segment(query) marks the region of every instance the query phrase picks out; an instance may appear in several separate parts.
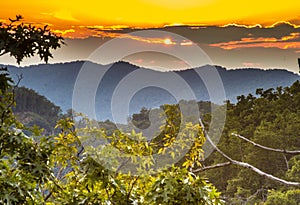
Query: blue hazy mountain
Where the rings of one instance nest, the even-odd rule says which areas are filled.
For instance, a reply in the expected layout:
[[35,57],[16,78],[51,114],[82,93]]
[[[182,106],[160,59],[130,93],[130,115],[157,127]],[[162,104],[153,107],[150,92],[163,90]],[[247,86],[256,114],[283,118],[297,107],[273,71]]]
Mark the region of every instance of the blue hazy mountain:
[[[153,86],[142,88],[138,86],[152,77],[159,79],[175,79],[167,86],[176,88],[178,92],[185,92],[184,88],[178,87],[180,85],[174,73],[178,75],[192,90],[195,95],[197,101],[210,101],[208,92],[202,80],[197,73],[204,74],[214,67],[208,65],[197,68],[180,71],[170,72],[161,72],[139,67],[126,62],[118,62],[111,65],[101,65],[89,62],[78,61],[68,63],[35,65],[24,67],[7,66],[13,79],[16,80],[18,75],[22,74],[23,78],[20,83],[20,86],[24,86],[32,89],[46,97],[55,104],[61,107],[63,111],[72,108],[72,98],[74,86],[79,73],[82,67],[90,67],[99,71],[106,70],[98,86],[95,98],[96,110],[97,114],[101,113],[98,119],[103,120],[108,119],[112,119],[111,111],[111,101],[115,91],[119,84],[124,86],[124,79],[131,80],[129,85],[136,86],[136,93],[130,97],[129,110],[130,114],[139,112],[142,107],[150,108],[157,107],[163,104],[177,102],[174,96],[167,90],[160,88],[160,86]],[[284,70],[275,69],[271,70],[251,69],[246,69],[228,70],[222,67],[217,66],[215,67],[221,78],[225,89],[226,97],[230,101],[235,102],[238,95],[246,95],[250,93],[254,94],[257,88],[275,88],[279,86],[289,86],[297,80],[300,80],[300,76],[294,73]],[[84,82],[87,87],[95,77],[91,71]],[[116,104],[121,109],[126,109],[122,98],[118,98]],[[137,69],[139,74],[135,76],[133,75]]]

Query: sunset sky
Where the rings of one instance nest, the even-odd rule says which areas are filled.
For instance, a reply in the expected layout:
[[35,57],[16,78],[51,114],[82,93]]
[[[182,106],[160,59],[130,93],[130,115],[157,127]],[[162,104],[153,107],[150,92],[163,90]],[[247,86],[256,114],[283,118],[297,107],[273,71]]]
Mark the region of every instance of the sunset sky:
[[[16,0],[14,1],[5,1],[1,3],[0,21],[4,22],[17,14],[21,14],[26,22],[38,25],[49,25],[53,31],[66,38],[67,45],[54,53],[55,58],[50,62],[62,62],[82,59],[86,59],[98,47],[109,40],[118,37],[132,39],[130,32],[146,29],[156,29],[175,33],[188,39],[202,48],[215,64],[230,68],[249,67],[274,68],[284,68],[296,72],[298,71],[297,59],[300,55],[300,0],[272,1],[254,0],[250,1],[224,0],[166,0],[96,1],[88,0],[84,1],[32,0],[26,1]],[[175,62],[173,58],[161,57],[144,53],[124,59],[139,65],[151,67],[151,63],[156,66],[158,61],[162,64],[169,64]],[[155,41],[172,48],[174,40],[167,36],[156,36],[162,41]],[[8,56],[0,57],[1,63],[14,63]],[[24,65],[38,62],[38,58],[24,61]],[[186,42],[180,42],[180,46],[187,46]],[[139,42],[142,39],[133,39]]]

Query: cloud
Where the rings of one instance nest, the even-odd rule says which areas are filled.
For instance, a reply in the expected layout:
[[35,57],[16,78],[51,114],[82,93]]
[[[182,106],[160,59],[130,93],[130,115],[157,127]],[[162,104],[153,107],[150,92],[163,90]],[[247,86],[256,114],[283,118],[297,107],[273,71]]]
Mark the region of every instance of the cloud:
[[[293,23],[285,22],[279,22],[268,26],[256,25],[248,25],[230,24],[223,26],[219,26],[197,25],[193,24],[189,25],[172,25],[165,27],[142,29],[145,30],[161,30],[174,33],[182,36],[190,40],[180,41],[172,38],[166,41],[170,36],[150,36],[142,37],[130,33],[138,30],[139,32],[142,28],[134,28],[118,24],[114,25],[84,25],[74,24],[66,28],[56,28],[53,31],[67,38],[67,46],[54,58],[63,61],[68,56],[67,60],[85,59],[94,49],[113,38],[125,38],[144,43],[155,44],[159,46],[170,46],[171,50],[177,46],[187,46],[195,44],[199,45],[209,57],[214,64],[224,66],[228,68],[247,67],[276,68],[286,68],[294,71],[299,69],[297,59],[300,53],[300,27]],[[143,59],[142,65],[153,67],[160,65],[176,68],[182,68],[180,62],[173,62],[173,58],[165,61],[165,57],[152,56],[148,53],[134,58],[127,59],[131,62],[135,59]],[[170,42],[175,44],[165,45]]]
[[114,25],[110,26],[80,26],[79,28],[82,30],[86,30],[89,34],[90,35],[94,37],[109,38],[113,39],[114,38],[124,38],[133,40],[141,42],[153,44],[172,45],[189,46],[194,45],[192,41],[185,40],[179,41],[166,36],[167,37],[158,36],[160,37],[150,37],[138,36],[134,34],[131,34],[131,32],[123,32],[124,30],[128,31],[129,30],[135,31],[141,29],[136,29],[134,30],[126,26],[118,25]]
[[52,12],[49,13],[45,12],[39,13],[42,15],[56,18],[57,19],[67,21],[79,22],[79,20],[75,18],[69,10],[63,9],[65,10],[59,10]]
[[[261,41],[265,42],[265,40],[280,39],[284,37],[293,39],[295,38],[294,34],[300,33],[300,26],[289,22],[277,22],[275,24],[264,26],[258,24],[252,25],[229,24],[222,26],[209,26],[192,24],[186,25],[172,25],[156,28],[146,28],[130,27],[126,25],[75,25],[62,29],[59,33],[68,38],[86,38],[91,37],[110,38],[129,38],[151,43],[164,43],[164,39],[138,39],[137,37],[133,37],[130,33],[135,31],[144,30],[161,30],[175,33],[190,39],[190,41],[182,42],[174,42],[184,46],[192,45],[194,43],[201,45],[223,45],[224,49],[226,45],[234,42],[239,43],[243,43],[246,41],[250,43],[255,43],[259,46],[256,41]],[[63,31],[67,31],[71,29],[75,30],[72,34],[69,32],[64,33]],[[60,30],[62,28],[53,28],[56,30]],[[285,41],[290,39],[281,39]]]
[[256,67],[261,67],[261,64],[259,63],[247,62],[243,62],[245,63],[241,63],[246,67],[253,67],[251,68]]
[[299,22],[300,22],[299,20],[298,25],[297,23],[293,23],[285,21],[280,21],[278,22],[277,22],[269,26],[266,26],[266,28],[273,28],[279,25],[289,25],[293,27],[294,28],[300,28]]
[[73,29],[69,29],[65,30],[54,30],[52,31],[63,36],[69,36],[70,35],[71,37],[70,33],[75,33],[75,30]]
[[142,59],[135,59],[134,62],[137,63],[143,63],[145,61]]
[[210,46],[215,47],[219,47],[223,49],[228,50],[243,48],[252,48],[256,47],[269,48],[290,49],[300,49],[300,33],[291,33],[291,34],[287,36],[283,36],[280,38],[271,37],[265,38],[267,37],[252,38],[254,37],[242,38],[241,40],[237,41],[232,41],[213,44],[210,44]]
[[89,29],[92,29],[104,31],[114,31],[127,29],[130,27],[126,25],[115,25],[107,26],[99,25],[96,25],[92,26],[81,26]]

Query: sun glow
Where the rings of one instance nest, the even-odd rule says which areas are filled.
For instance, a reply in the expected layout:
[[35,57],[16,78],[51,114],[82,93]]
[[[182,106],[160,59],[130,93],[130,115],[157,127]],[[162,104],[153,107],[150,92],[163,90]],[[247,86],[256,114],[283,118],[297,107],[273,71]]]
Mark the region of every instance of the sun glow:
[[226,25],[250,25],[249,27],[271,26],[278,22],[286,22],[290,21],[294,27],[299,26],[299,16],[300,0],[288,0],[281,2],[254,0],[246,6],[239,1],[235,0],[205,0],[201,1],[197,0],[184,1],[176,0],[173,1],[169,0],[141,0],[123,1],[119,0],[105,1],[88,0],[84,2],[78,0],[66,1],[53,0],[51,1],[38,1],[30,0],[26,1],[16,0],[14,1],[5,1],[1,3],[1,9],[0,20],[3,19],[13,18],[16,14],[21,14],[28,22],[39,23],[45,23],[53,25],[53,29],[67,30],[72,28],[72,26],[87,26],[96,25],[105,27],[111,27],[117,25],[114,29],[119,30],[127,27],[132,28],[160,28],[169,25],[173,26],[192,25],[215,25],[219,26]]
[[174,44],[174,42],[171,42],[173,41],[169,38],[165,38],[167,39],[164,39],[164,44],[169,45]]

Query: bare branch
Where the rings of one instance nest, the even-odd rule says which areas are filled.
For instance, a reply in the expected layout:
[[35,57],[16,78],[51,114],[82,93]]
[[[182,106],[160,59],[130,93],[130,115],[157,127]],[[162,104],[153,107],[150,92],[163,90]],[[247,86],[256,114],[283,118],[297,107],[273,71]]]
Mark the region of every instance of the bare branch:
[[135,184],[136,184],[138,179],[139,179],[139,176],[135,177],[135,178],[132,184],[131,185],[131,186],[127,194],[127,201],[129,204],[130,200],[130,196]]
[[233,133],[230,135],[233,135],[240,138],[241,139],[242,139],[252,144],[253,146],[258,147],[265,150],[269,151],[282,153],[296,155],[300,154],[300,150],[292,150],[294,151],[289,150],[285,150],[272,148],[264,146],[254,142],[251,140],[247,139],[247,138],[242,136],[238,134]]
[[84,150],[84,146],[83,145],[79,151],[78,150],[77,157],[79,158],[81,154],[82,154]]
[[52,192],[49,192],[45,198],[44,199],[45,203],[52,195]]
[[8,53],[9,52],[1,51],[0,54],[0,56],[2,56]]
[[0,129],[2,126],[2,122],[4,118],[5,114],[7,114],[8,111],[9,113],[9,109],[14,105],[15,101],[15,95],[16,89],[19,85],[19,84],[23,78],[23,77],[22,73],[21,75],[17,75],[18,79],[18,80],[15,86],[12,87],[12,95],[10,101],[10,102],[3,111],[0,118],[1,123],[0,125]]
[[192,170],[193,174],[194,173],[206,171],[212,169],[223,167],[231,165],[232,164],[230,161],[228,162],[215,164],[215,165],[208,166],[199,168],[200,169]]
[[289,166],[287,158],[285,154],[283,153],[282,152],[283,158],[284,158],[287,170],[289,170]]
[[257,196],[260,192],[264,192],[266,190],[263,188],[258,189],[253,195],[252,195],[246,199],[245,204],[246,204],[253,198]]
[[250,164],[243,162],[238,161],[233,159],[227,155],[217,147],[208,135],[204,127],[203,123],[201,119],[199,119],[199,122],[202,128],[204,134],[206,138],[213,147],[218,152],[231,163],[242,167],[247,168],[253,171],[262,176],[285,185],[292,186],[299,186],[300,188],[300,182],[295,182],[287,181],[283,179],[276,177],[270,174],[264,172]]

